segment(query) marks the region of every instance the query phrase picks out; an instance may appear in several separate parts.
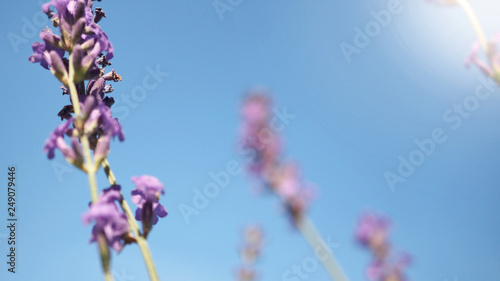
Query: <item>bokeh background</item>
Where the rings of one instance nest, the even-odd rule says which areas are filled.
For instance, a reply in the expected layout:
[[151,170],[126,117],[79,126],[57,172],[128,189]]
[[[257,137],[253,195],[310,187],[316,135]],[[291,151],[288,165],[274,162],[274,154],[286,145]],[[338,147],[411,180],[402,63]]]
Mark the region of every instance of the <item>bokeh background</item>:
[[[133,187],[130,178],[136,175],[149,174],[158,177],[167,189],[162,201],[170,213],[154,229],[148,238],[161,280],[233,280],[239,261],[238,249],[243,228],[250,223],[260,223],[266,234],[265,247],[257,268],[262,280],[284,280],[283,273],[314,254],[300,234],[296,232],[281,212],[276,197],[254,195],[243,172],[231,177],[228,185],[187,223],[179,209],[182,204],[192,204],[195,189],[201,190],[211,181],[210,172],[222,172],[230,161],[244,162],[234,149],[240,120],[238,110],[245,92],[254,87],[265,87],[273,94],[275,107],[295,115],[283,132],[287,158],[299,161],[305,179],[314,183],[319,189],[318,196],[308,213],[323,236],[338,244],[333,251],[350,280],[365,280],[364,272],[370,256],[354,243],[353,234],[360,213],[366,210],[388,215],[393,222],[392,243],[396,249],[409,252],[415,259],[408,271],[409,280],[445,281],[500,280],[499,215],[500,183],[500,92],[498,88],[471,113],[455,131],[442,115],[473,94],[483,74],[475,68],[467,69],[463,64],[476,37],[463,12],[458,7],[438,7],[423,1],[400,0],[400,9],[370,42],[347,60],[340,48],[342,41],[352,45],[357,27],[362,29],[375,18],[371,14],[387,8],[389,0],[326,1],[244,0],[219,16],[212,1],[106,1],[94,4],[102,7],[107,16],[100,24],[116,48],[112,66],[125,79],[114,84],[115,112],[125,131],[126,139],[124,143],[113,142],[109,160],[127,196]],[[42,152],[43,142],[60,122],[56,114],[70,99],[61,95],[58,82],[46,69],[28,62],[32,42],[39,41],[38,32],[50,23],[40,15],[41,1],[2,1],[0,53],[2,86],[0,167],[3,185],[0,192],[0,280],[98,280],[102,278],[96,247],[88,243],[91,227],[82,225],[81,214],[86,211],[89,198],[86,175],[67,166],[60,153],[50,162]],[[390,189],[384,177],[386,171],[397,173],[399,154],[406,158],[417,147],[414,141],[430,137],[434,128],[442,128],[448,138],[403,182]],[[17,166],[17,274],[8,273],[6,265],[7,169],[9,165]],[[132,246],[113,256],[113,268],[116,280],[148,280],[138,247]],[[471,1],[489,36],[500,29],[500,6],[493,0]],[[148,73],[148,68],[170,73],[139,100],[125,101]],[[306,280],[329,280],[325,270],[319,266]],[[107,186],[101,170],[99,187]]]

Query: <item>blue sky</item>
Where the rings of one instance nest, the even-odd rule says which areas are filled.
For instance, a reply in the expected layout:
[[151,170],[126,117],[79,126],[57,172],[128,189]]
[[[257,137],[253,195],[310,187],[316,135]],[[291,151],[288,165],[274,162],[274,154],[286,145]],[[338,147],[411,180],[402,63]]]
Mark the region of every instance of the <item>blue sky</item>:
[[[392,243],[398,249],[411,253],[415,261],[408,271],[410,280],[500,280],[499,228],[500,134],[500,90],[496,86],[475,104],[473,97],[483,75],[476,69],[463,66],[475,37],[463,13],[459,8],[440,8],[423,1],[400,0],[398,10],[348,62],[340,47],[342,42],[355,46],[356,28],[363,30],[374,20],[373,14],[389,8],[391,1],[243,1],[219,17],[211,1],[123,1],[119,4],[105,0],[97,4],[108,14],[101,24],[116,49],[112,67],[125,79],[114,85],[115,113],[124,128],[126,139],[123,143],[113,142],[109,160],[126,194],[133,188],[130,178],[136,175],[149,174],[158,177],[167,189],[162,200],[170,214],[155,227],[148,240],[162,280],[231,280],[239,262],[237,249],[243,227],[251,223],[261,223],[266,233],[266,245],[257,268],[263,280],[282,280],[282,273],[314,255],[302,237],[294,231],[279,210],[276,198],[256,196],[250,191],[248,178],[242,173],[230,177],[230,183],[187,223],[178,208],[183,204],[192,204],[194,193],[213,181],[209,174],[224,171],[229,163],[244,161],[234,150],[239,122],[238,107],[245,92],[254,87],[266,87],[273,95],[276,108],[296,115],[286,126],[284,133],[287,157],[300,163],[304,177],[319,187],[319,195],[308,213],[321,233],[339,245],[334,251],[350,280],[362,280],[370,257],[354,243],[352,235],[360,213],[365,210],[372,210],[388,215],[393,222]],[[32,43],[39,40],[37,33],[47,24],[39,14],[41,1],[19,1],[13,6],[3,2],[1,53],[2,92],[6,99],[0,104],[1,170],[13,165],[17,166],[18,242],[18,273],[11,275],[2,261],[0,276],[1,280],[100,280],[101,274],[95,246],[89,245],[90,227],[82,225],[81,216],[86,210],[89,199],[86,175],[68,167],[59,153],[51,162],[41,152],[45,139],[60,122],[56,114],[69,100],[60,93],[58,81],[46,70],[28,62]],[[435,130],[442,132],[441,140],[403,182],[396,183],[392,191],[383,175],[387,172],[398,174],[399,156],[407,160],[418,147],[416,142],[431,138]],[[117,281],[146,280],[147,276],[138,248],[131,246],[112,258]],[[493,1],[481,0],[472,3],[489,35],[500,30],[498,19],[499,7]],[[157,77],[156,84],[137,98],[145,77],[155,70],[167,74]],[[0,252],[4,262],[7,246],[5,225],[0,232]],[[309,280],[329,280],[325,270],[319,268],[310,273]],[[0,196],[3,218],[7,216],[6,190]],[[456,112],[457,105],[466,108],[466,118]],[[99,176],[99,187],[107,187],[102,172]]]

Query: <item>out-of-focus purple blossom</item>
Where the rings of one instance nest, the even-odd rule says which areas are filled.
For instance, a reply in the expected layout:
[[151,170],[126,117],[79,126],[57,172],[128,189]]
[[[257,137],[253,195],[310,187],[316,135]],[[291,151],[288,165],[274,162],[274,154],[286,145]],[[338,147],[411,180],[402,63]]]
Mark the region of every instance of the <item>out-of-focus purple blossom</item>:
[[136,185],[136,189],[132,190],[131,194],[133,203],[139,207],[136,211],[136,219],[143,222],[143,230],[146,236],[150,230],[158,221],[160,216],[162,218],[167,216],[168,214],[164,206],[159,203],[160,194],[164,194],[164,185],[155,177],[147,175],[142,176],[136,176],[131,178],[132,182]]
[[271,101],[267,95],[262,93],[253,93],[244,100],[241,110],[241,115],[243,119],[241,130],[241,144],[243,149],[253,149],[254,155],[247,167],[252,174],[259,175],[267,171],[277,164],[279,156],[281,152],[281,141],[277,134],[271,129],[269,125]]
[[292,163],[286,163],[281,159],[282,145],[281,140],[277,133],[272,129],[271,120],[271,101],[267,93],[255,92],[247,96],[243,102],[240,112],[242,120],[240,143],[242,149],[251,149],[253,152],[252,157],[247,164],[247,169],[250,174],[265,184],[271,190],[279,196],[282,200],[286,210],[296,224],[301,216],[307,209],[314,196],[314,191],[312,186],[303,182],[298,171],[296,164]]
[[[500,70],[500,52],[497,45],[500,43],[500,33],[497,33],[488,43],[488,49],[487,60],[486,62],[480,59],[479,56],[480,46],[478,42],[475,42],[469,55],[465,62],[468,68],[471,64],[475,64],[483,73],[489,77],[494,78],[500,79],[500,73],[498,73]],[[497,82],[500,83],[500,81]]]
[[121,200],[120,186],[116,185],[102,191],[103,192],[96,203],[91,204],[89,209],[82,217],[83,224],[90,224],[92,220],[96,222],[92,230],[90,242],[95,242],[99,233],[104,234],[108,245],[118,252],[122,250],[124,244],[123,241],[124,237],[128,232],[130,228],[126,216],[120,212],[119,208],[115,202]]
[[362,215],[356,230],[356,240],[363,246],[367,247],[371,244],[373,240],[378,240],[382,239],[384,243],[388,237],[389,232],[390,228],[390,222],[387,218],[381,217],[371,213],[366,213]]
[[355,232],[356,241],[364,248],[369,250],[372,257],[372,261],[366,270],[366,275],[368,279],[375,281],[405,281],[405,271],[411,262],[411,258],[407,253],[403,253],[396,256],[392,252],[391,246],[388,240],[389,237],[390,223],[387,218],[371,213],[366,213],[361,216]]

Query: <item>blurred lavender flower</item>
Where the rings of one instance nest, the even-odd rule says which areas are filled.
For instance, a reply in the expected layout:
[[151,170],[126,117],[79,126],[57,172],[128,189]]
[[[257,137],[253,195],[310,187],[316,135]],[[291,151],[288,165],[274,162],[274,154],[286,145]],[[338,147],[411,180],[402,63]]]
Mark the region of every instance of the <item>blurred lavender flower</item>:
[[142,221],[144,236],[147,236],[153,225],[154,225],[159,221],[158,217],[165,218],[168,214],[164,206],[159,203],[160,194],[164,194],[164,185],[155,177],[147,175],[140,176],[132,177],[132,181],[136,185],[136,189],[132,190],[131,194],[133,203],[134,203],[139,207],[136,211],[136,220]]
[[372,262],[368,267],[366,273],[367,277],[371,280],[378,281],[405,281],[406,279],[404,274],[405,270],[411,263],[411,258],[408,254],[404,253],[394,257],[391,251],[391,247],[388,240],[390,227],[390,222],[387,218],[376,215],[372,213],[364,213],[361,217],[355,232],[356,241],[364,248],[369,250],[372,255]]
[[120,201],[122,197],[120,192],[121,186],[116,185],[104,190],[96,203],[90,204],[89,210],[82,217],[83,224],[90,224],[92,220],[96,222],[92,230],[90,242],[95,242],[99,233],[103,233],[106,239],[108,246],[112,248],[119,253],[122,249],[124,244],[123,242],[129,231],[129,227],[127,219],[125,215],[121,213],[115,201]]
[[[495,79],[495,76],[496,71],[500,71],[500,52],[497,46],[500,42],[500,33],[498,33],[492,37],[488,43],[488,51],[487,58],[488,58],[487,62],[483,61],[478,57],[480,46],[478,42],[474,43],[471,51],[468,58],[466,60],[466,66],[468,67],[472,64],[474,64],[487,76]],[[500,74],[496,74],[496,75],[500,75]],[[500,83],[500,81],[496,82]]]
[[242,264],[241,264],[236,272],[237,280],[240,281],[252,281],[257,280],[258,276],[254,268],[255,264],[259,257],[261,253],[263,244],[263,233],[262,228],[258,225],[250,225],[244,230],[243,244],[240,248],[241,259]]
[[259,92],[253,92],[244,101],[240,111],[243,120],[241,130],[240,144],[243,149],[251,149],[254,153],[248,164],[247,169],[252,176],[262,182],[272,191],[280,197],[287,213],[292,219],[296,223],[302,214],[305,212],[314,196],[314,192],[312,186],[303,182],[300,176],[299,170],[296,164],[292,162],[286,162],[281,159],[282,141],[270,125],[271,115],[271,101],[267,94]]

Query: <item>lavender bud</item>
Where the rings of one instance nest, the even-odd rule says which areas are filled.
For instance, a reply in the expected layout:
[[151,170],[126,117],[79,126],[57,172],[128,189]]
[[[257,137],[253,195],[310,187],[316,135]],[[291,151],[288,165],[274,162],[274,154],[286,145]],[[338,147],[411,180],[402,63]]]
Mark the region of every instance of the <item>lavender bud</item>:
[[53,34],[51,31],[47,30],[46,31],[44,30],[40,35],[41,39],[45,41],[47,43],[57,48],[60,48],[61,46],[61,38],[57,35]]
[[91,95],[95,97],[100,100],[102,100],[104,93],[105,80],[103,78],[99,78],[94,80],[89,81],[88,85],[87,86],[87,95]]
[[51,52],[50,50],[51,67],[51,71],[63,84],[67,85],[68,83],[68,74],[66,68],[62,59],[56,51],[52,50]]
[[81,18],[85,18],[85,5],[86,7],[85,1],[81,0],[78,0],[76,4],[75,5],[75,11],[74,18],[78,20]]
[[75,78],[75,82],[83,81],[84,79],[85,74],[88,68],[84,68],[86,67],[82,65],[83,56],[83,51],[80,45],[76,44],[73,49],[73,51],[71,55],[72,57],[72,66],[74,70],[75,75],[74,80]]
[[66,50],[71,49],[71,27],[69,23],[63,18],[60,18],[59,22],[62,41]]
[[72,105],[67,105],[63,107],[58,114],[59,118],[60,116],[62,121],[64,119],[68,120],[73,117],[72,116],[71,113],[74,113],[74,110]]
[[89,38],[91,39],[87,39],[81,46],[84,51],[87,51],[93,48],[96,42],[96,39],[94,38]]
[[80,18],[75,24],[72,29],[71,40],[73,45],[77,43],[80,40],[85,28],[86,23],[85,18]]
[[110,97],[106,97],[103,99],[103,103],[109,108],[115,103],[114,98]]
[[105,12],[101,10],[103,9],[99,7],[96,7],[95,10],[94,22],[97,23],[104,17],[106,17]]

